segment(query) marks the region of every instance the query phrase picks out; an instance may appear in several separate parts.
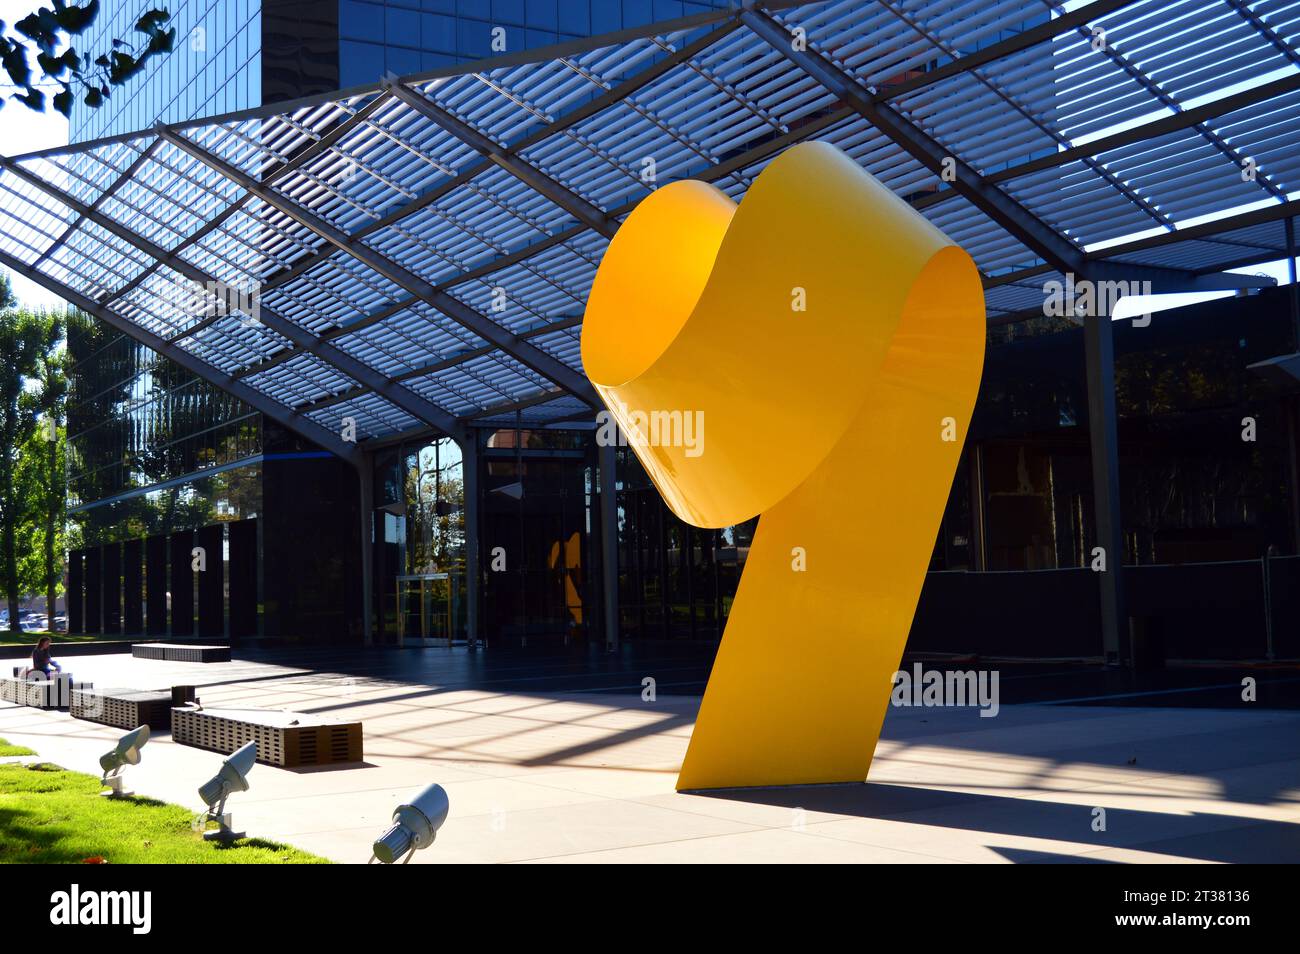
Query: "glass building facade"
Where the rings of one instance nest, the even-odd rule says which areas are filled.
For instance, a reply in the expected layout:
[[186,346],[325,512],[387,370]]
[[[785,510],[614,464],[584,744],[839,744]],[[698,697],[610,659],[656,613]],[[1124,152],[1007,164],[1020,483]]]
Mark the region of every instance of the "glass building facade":
[[399,76],[428,71],[491,56],[531,49],[690,15],[729,5],[721,0],[495,0],[339,0],[339,74],[342,88],[372,83],[389,72]]
[[[600,516],[597,489],[597,449],[594,430],[500,428],[477,428],[473,442],[478,460],[481,564],[484,570],[479,629],[491,640],[512,644],[601,641]],[[454,639],[465,636],[465,524],[463,452],[454,441],[443,439],[399,446],[377,456],[375,464],[375,599],[381,642],[395,644],[400,627],[404,637],[440,638],[447,624]],[[619,619],[621,635],[635,639],[720,639],[757,521],[718,530],[704,530],[682,523],[667,509],[631,450],[618,450],[616,499]],[[419,580],[398,578],[444,573],[424,615],[417,613]]]
[[[262,102],[262,3],[257,0],[227,0],[217,3],[206,0],[181,0],[166,5],[178,37],[173,53],[150,58],[144,71],[121,87],[113,89],[111,97],[99,108],[91,108],[75,100],[69,127],[70,140],[76,142],[146,128],[158,120],[169,123],[257,106]],[[158,5],[150,2],[105,2],[90,29],[80,39],[80,45],[93,56],[108,51],[114,38],[135,42],[134,25],[143,12]]]
[[74,358],[67,415],[71,450],[68,463],[68,505],[75,512],[88,504],[131,496],[144,489],[208,470],[226,470],[260,454],[262,443],[260,415],[216,387],[183,372],[135,341],[110,330],[104,323],[83,317],[69,324],[68,347]]

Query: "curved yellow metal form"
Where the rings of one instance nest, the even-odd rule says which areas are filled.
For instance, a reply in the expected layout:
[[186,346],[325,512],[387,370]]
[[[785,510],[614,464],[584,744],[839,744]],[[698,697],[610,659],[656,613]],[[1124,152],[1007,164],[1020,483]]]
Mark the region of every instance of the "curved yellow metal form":
[[739,206],[711,185],[686,180],[663,187],[644,200],[616,233],[599,268],[586,310],[581,350],[586,372],[673,512],[695,526],[717,528],[762,514],[677,784],[678,790],[865,780],[943,513],[980,381],[985,337],[983,293],[977,268],[963,250],[835,147],[814,141],[790,148],[762,170]]

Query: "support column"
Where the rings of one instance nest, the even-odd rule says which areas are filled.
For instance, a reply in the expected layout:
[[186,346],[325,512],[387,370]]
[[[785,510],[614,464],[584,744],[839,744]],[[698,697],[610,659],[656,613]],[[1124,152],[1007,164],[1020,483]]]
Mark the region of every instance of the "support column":
[[374,585],[373,562],[374,541],[373,524],[374,505],[373,488],[373,455],[363,453],[359,457],[358,467],[362,594],[362,625],[363,645],[368,647],[374,645],[374,610],[373,603]]
[[971,568],[979,573],[987,570],[986,515],[986,500],[982,446],[973,442],[969,445],[970,486],[971,490],[971,537],[969,549]]
[[[1298,456],[1298,436],[1300,405],[1295,397],[1289,395],[1281,398],[1288,425],[1288,474],[1291,492],[1292,538],[1293,552],[1300,554],[1300,469],[1297,465]],[[1288,217],[1284,223],[1288,270],[1288,294],[1294,350],[1300,353],[1300,285],[1297,274],[1297,247],[1294,217]]]
[[1123,633],[1127,626],[1123,589],[1124,552],[1120,509],[1119,466],[1112,321],[1108,314],[1086,318],[1084,322],[1085,359],[1095,521],[1096,525],[1095,545],[1104,548],[1106,569],[1100,576],[1102,642],[1106,663],[1119,665],[1127,655]]
[[471,651],[478,648],[479,632],[480,585],[481,581],[479,528],[480,516],[480,486],[476,438],[474,429],[466,429],[465,434],[457,440],[462,452],[462,476],[464,499],[465,536],[466,616],[466,634],[467,646]]
[[71,550],[69,556],[65,602],[68,634],[80,634],[86,632],[86,623],[84,611],[85,601],[85,550]]
[[610,441],[609,446],[600,446],[598,450],[599,462],[598,468],[602,570],[602,602],[604,613],[604,629],[606,650],[614,653],[619,646],[618,569],[616,479],[616,444]]
[[1293,340],[1296,351],[1300,351],[1300,286],[1297,282],[1297,266],[1296,259],[1298,251],[1296,237],[1294,217],[1288,217],[1284,223],[1285,238],[1288,260],[1288,295],[1292,322]]

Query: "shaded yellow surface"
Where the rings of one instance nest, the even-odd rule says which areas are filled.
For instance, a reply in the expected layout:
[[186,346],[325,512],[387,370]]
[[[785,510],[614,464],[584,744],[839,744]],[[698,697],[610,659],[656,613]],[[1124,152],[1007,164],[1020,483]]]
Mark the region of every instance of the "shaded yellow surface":
[[[983,365],[984,307],[979,275],[969,256],[845,155],[825,143],[804,143],[786,151],[763,170],[739,206],[710,185],[687,181],[665,186],[641,203],[614,237],[597,273],[584,320],[582,355],[587,374],[618,421],[665,500],[678,516],[697,527],[722,527],[762,514],[678,783],[680,789],[864,780],[970,419]],[[638,424],[655,411],[701,415],[703,441],[693,445],[654,442],[660,433],[638,433]]]

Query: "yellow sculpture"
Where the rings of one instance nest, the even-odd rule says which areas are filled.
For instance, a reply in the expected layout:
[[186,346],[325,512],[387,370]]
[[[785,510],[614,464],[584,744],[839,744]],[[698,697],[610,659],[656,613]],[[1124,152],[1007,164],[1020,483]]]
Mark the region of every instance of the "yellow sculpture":
[[696,527],[722,528],[762,514],[678,781],[678,790],[865,780],[940,523],[979,385],[985,340],[984,305],[979,272],[965,251],[835,147],[814,141],[790,148],[762,171],[739,206],[713,186],[686,180],[662,187],[640,204],[616,233],[598,270],[586,312],[582,341],[584,368],[670,508]]

